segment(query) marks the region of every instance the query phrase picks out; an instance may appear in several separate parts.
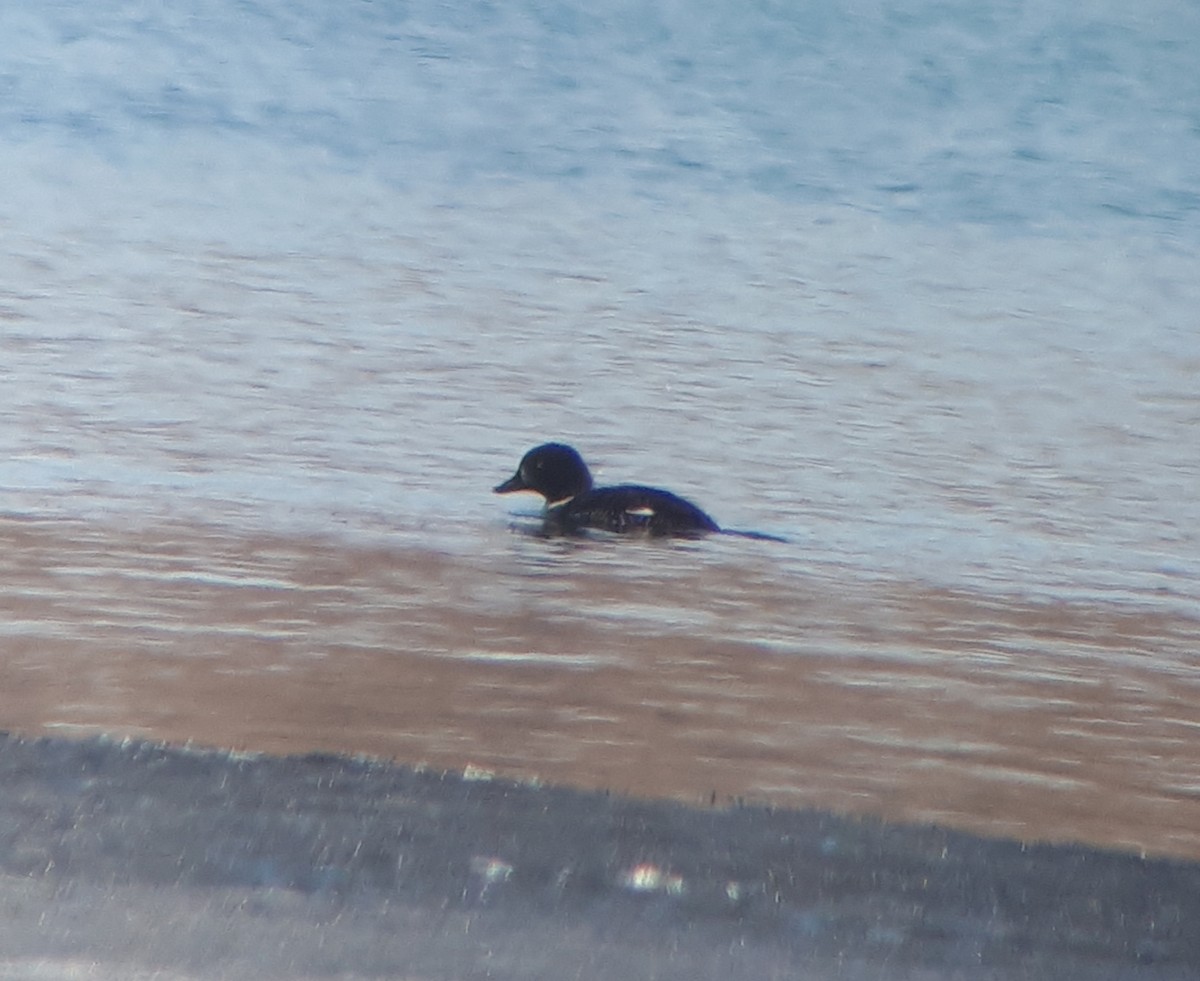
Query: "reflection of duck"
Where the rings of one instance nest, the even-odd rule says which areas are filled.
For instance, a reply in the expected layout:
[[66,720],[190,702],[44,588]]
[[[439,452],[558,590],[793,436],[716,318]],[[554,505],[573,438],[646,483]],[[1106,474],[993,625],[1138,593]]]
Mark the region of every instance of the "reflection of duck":
[[571,534],[590,528],[618,532],[640,532],[653,536],[679,535],[692,536],[721,530],[713,520],[693,504],[665,490],[629,484],[594,489],[591,474],[578,452],[568,445],[548,443],[531,449],[522,459],[515,475],[493,489],[500,494],[529,490],[542,495],[546,501],[545,517],[548,532]]

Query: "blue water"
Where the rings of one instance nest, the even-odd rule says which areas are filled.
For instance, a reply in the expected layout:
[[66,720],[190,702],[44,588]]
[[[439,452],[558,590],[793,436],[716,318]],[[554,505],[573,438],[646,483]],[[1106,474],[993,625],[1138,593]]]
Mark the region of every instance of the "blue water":
[[[672,207],[694,195],[760,194],[782,202],[838,205],[893,220],[983,224],[1012,235],[1047,229],[1069,235],[1148,236],[1194,248],[1200,188],[1196,162],[1200,129],[1200,11],[1190,2],[996,3],[689,4],[419,3],[211,3],[201,11],[61,3],[2,14],[7,52],[2,76],[5,156],[20,195],[35,187],[58,200],[60,215],[134,221],[136,214],[112,215],[109,183],[143,182],[122,204],[144,214],[167,203],[212,226],[235,203],[248,210],[242,222],[274,210],[258,193],[284,180],[364,205],[370,181],[447,206],[470,206],[478,184],[543,183],[590,200],[595,218],[653,204]],[[310,222],[329,231],[348,217],[321,213]],[[10,222],[23,212],[15,199],[7,207]]]
[[[1081,840],[1195,856],[1200,584],[1200,6],[1193,2],[624,3],[213,2],[202,5],[57,2],[0,8],[0,599],[0,725],[29,731],[112,732],[269,750],[366,752],[697,800],[717,792],[1021,835]],[[510,533],[537,502],[491,495],[527,448],[550,437],[577,444],[603,481],[662,484],[694,500],[725,526],[785,535],[787,544],[721,537],[677,546],[546,543]]]
[[953,582],[1008,582],[1018,589],[1196,599],[1200,321],[1200,7],[1165,3],[664,4],[215,2],[198,9],[103,3],[44,4],[1,12],[0,145],[5,408],[0,413],[1,491],[9,513],[182,512],[220,521],[359,529],[452,545],[462,527],[504,521],[505,507],[486,493],[529,445],[549,436],[577,441],[607,479],[670,483],[730,524],[789,535],[798,561]]

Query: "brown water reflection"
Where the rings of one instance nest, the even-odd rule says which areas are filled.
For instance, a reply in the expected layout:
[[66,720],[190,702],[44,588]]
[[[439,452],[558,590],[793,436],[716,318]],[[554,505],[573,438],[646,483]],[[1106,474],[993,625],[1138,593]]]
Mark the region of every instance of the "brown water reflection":
[[[30,732],[127,734],[273,752],[354,751],[460,770],[468,764],[522,777],[692,800],[735,796],[950,824],[989,834],[1076,840],[1200,858],[1200,623],[1168,611],[1035,602],[1010,596],[958,593],[893,582],[869,583],[780,574],[766,548],[716,545],[583,547],[513,538],[471,557],[289,537],[236,538],[221,530],[175,524],[133,532],[90,525],[0,520],[0,727]],[[644,555],[628,549],[657,549],[649,578]]]

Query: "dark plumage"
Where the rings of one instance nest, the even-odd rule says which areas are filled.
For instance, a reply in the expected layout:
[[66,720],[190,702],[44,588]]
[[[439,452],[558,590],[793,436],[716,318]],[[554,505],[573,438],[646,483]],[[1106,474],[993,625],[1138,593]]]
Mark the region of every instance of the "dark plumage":
[[679,535],[690,536],[721,530],[708,515],[691,503],[665,490],[629,484],[594,489],[591,474],[578,452],[568,445],[549,442],[530,450],[522,459],[515,475],[493,489],[500,494],[526,490],[538,493],[546,500],[545,521],[548,532],[573,534],[589,528],[621,533],[639,532],[653,536]]

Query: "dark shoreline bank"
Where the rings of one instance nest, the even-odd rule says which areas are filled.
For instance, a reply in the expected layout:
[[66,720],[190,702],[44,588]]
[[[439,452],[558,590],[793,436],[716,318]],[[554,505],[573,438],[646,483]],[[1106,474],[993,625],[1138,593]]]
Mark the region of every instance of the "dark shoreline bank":
[[496,780],[475,780],[379,762],[323,755],[280,758],[172,748],[137,741],[34,739],[0,735],[0,977],[66,977],[88,964],[88,977],[305,978],[874,978],[1194,978],[1200,975],[1200,864],[1070,846],[1028,845],[945,830],[761,807],[713,809]]

